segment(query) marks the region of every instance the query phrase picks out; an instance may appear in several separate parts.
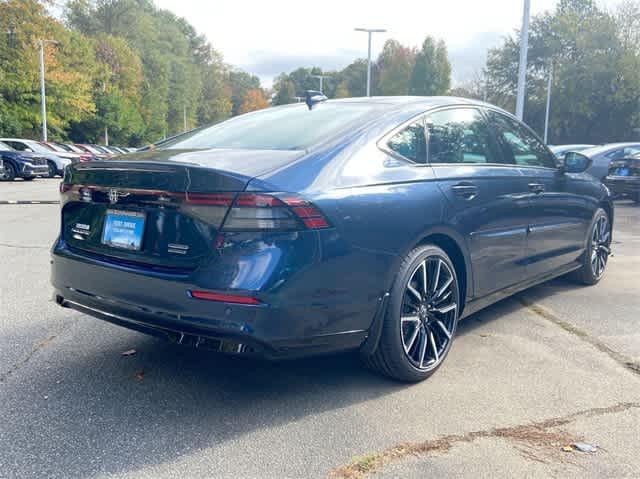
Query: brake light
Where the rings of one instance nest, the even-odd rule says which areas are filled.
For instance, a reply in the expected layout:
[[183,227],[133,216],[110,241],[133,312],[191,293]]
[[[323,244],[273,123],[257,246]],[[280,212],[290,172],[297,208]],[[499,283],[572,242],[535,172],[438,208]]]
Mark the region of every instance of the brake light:
[[190,297],[197,299],[237,304],[252,305],[257,305],[261,302],[257,299],[252,297],[228,294],[223,294],[215,293],[207,291],[189,291],[188,293]]
[[223,226],[224,231],[261,231],[265,230],[292,231],[303,229],[317,229],[328,228],[329,224],[320,211],[311,203],[297,196],[287,195],[276,195],[245,193],[240,193],[236,198],[228,214]]

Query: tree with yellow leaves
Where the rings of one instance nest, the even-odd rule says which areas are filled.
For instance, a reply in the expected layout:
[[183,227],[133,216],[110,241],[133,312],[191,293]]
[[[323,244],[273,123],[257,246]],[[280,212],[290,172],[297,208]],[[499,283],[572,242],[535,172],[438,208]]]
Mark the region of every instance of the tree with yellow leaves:
[[239,114],[247,113],[253,111],[263,109],[269,107],[269,103],[266,98],[264,91],[261,89],[250,89],[246,94],[243,100],[239,109]]

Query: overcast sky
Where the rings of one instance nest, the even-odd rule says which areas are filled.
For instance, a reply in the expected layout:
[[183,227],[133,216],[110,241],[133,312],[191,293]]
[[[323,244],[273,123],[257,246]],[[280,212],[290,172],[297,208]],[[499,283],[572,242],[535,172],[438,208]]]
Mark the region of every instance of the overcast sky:
[[[358,57],[366,57],[367,40],[366,34],[353,31],[354,27],[386,28],[388,33],[374,35],[373,52],[376,56],[387,38],[394,38],[407,45],[418,46],[427,34],[440,38],[447,42],[452,63],[454,81],[465,81],[482,68],[488,48],[498,45],[502,37],[521,26],[523,0],[325,0],[318,2],[302,2],[298,0],[234,0],[155,0],[157,5],[185,18],[223,54],[225,61],[259,76],[265,86],[270,86],[274,76],[301,66],[318,66],[326,70],[343,68]],[[558,0],[531,0],[532,15],[554,7]],[[600,0],[601,4],[612,7],[620,0]]]

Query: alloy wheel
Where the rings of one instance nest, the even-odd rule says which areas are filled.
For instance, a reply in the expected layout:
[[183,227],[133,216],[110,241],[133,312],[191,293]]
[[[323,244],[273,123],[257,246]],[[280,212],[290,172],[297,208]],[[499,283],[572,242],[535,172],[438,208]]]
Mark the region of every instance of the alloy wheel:
[[607,217],[604,215],[597,220],[592,233],[591,244],[591,268],[595,277],[599,279],[604,273],[610,252],[610,231]]
[[401,336],[405,354],[415,368],[422,370],[429,370],[435,368],[444,358],[450,347],[456,324],[458,312],[458,286],[451,268],[440,256],[429,256],[420,263],[410,277],[405,290],[401,312]]

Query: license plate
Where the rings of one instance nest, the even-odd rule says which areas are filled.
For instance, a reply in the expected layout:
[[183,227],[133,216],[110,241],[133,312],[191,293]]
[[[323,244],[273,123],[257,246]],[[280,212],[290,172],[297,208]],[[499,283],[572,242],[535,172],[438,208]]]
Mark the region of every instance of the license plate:
[[102,243],[113,247],[131,250],[140,250],[142,242],[145,220],[145,214],[140,212],[113,210],[107,210],[102,237]]

